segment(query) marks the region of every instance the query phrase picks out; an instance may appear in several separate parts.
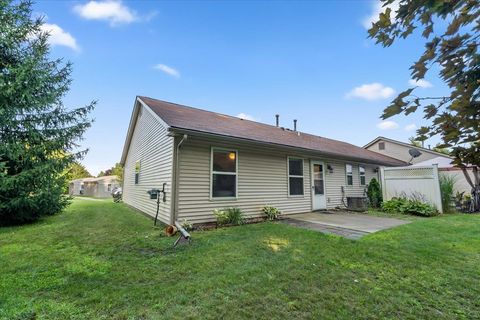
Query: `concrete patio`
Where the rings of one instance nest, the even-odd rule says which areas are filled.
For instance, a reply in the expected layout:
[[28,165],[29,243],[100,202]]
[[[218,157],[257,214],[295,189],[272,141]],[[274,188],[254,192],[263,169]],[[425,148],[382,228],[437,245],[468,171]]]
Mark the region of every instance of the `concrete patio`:
[[357,239],[367,234],[409,223],[410,221],[391,218],[378,217],[362,214],[343,212],[327,213],[312,212],[308,213],[291,215],[283,221],[288,224],[329,234],[334,234],[353,239]]

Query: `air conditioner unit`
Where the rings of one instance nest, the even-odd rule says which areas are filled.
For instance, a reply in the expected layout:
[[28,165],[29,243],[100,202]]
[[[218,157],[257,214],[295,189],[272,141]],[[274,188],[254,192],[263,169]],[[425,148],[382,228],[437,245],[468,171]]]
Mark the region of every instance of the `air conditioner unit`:
[[350,210],[354,211],[358,211],[362,212],[367,210],[367,199],[364,197],[347,197],[347,208]]

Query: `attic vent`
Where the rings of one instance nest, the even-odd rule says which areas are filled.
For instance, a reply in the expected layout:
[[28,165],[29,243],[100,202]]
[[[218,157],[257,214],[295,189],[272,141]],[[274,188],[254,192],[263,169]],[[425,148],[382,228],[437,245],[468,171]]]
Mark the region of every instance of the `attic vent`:
[[381,150],[385,150],[385,142],[379,142],[378,145],[378,149]]

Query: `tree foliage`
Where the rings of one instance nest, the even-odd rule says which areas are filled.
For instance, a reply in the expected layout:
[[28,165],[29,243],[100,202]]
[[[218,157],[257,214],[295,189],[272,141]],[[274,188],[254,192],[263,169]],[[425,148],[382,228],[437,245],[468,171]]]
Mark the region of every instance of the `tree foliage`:
[[378,208],[381,206],[383,199],[381,188],[379,183],[376,178],[372,178],[367,187],[367,195],[369,202],[370,206],[375,207],[373,208]]
[[90,177],[93,177],[90,173],[86,168],[86,167],[77,161],[75,161],[67,168],[65,173],[67,182],[72,180]]
[[124,181],[123,180],[123,167],[120,163],[116,163],[113,167],[104,171],[101,171],[98,175],[98,177],[113,175],[117,176],[117,180],[120,182]]
[[94,107],[94,103],[75,109],[67,109],[63,104],[62,99],[69,90],[72,66],[61,59],[49,59],[48,33],[41,32],[42,18],[32,18],[31,1],[22,1],[0,0],[0,179],[0,225],[30,222],[42,216],[54,214],[62,210],[68,203],[68,199],[62,195],[66,177],[64,172],[74,161],[82,157],[86,151],[77,151],[79,140],[92,123],[87,117]]
[[415,137],[411,137],[410,136],[409,141],[412,146],[418,147],[422,147],[422,145],[420,141],[416,140],[416,138]]
[[410,67],[413,80],[423,79],[432,68],[439,70],[439,75],[448,87],[449,94],[439,97],[419,96],[415,94],[416,88],[410,88],[400,93],[384,111],[382,117],[384,119],[400,114],[408,115],[422,108],[427,124],[417,130],[417,140],[423,141],[432,136],[439,136],[442,141],[438,148],[449,148],[454,158],[454,164],[463,168],[467,163],[473,165],[474,181],[472,181],[464,169],[464,173],[474,189],[480,192],[480,178],[478,170],[480,163],[480,57],[478,50],[480,39],[480,2],[476,0],[464,0],[460,1],[444,0],[419,1],[413,0],[398,0],[398,9],[394,13],[391,8],[394,0],[382,0],[385,10],[369,30],[369,36],[385,47],[391,46],[397,39],[410,37],[417,30],[425,40],[425,50],[418,60]]

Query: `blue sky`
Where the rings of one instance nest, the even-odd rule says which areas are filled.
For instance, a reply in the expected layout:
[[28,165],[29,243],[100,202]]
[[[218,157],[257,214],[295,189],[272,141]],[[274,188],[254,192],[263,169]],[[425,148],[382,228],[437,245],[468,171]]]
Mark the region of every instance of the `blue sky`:
[[[95,122],[81,143],[90,150],[83,162],[93,175],[119,162],[135,96],[142,95],[232,115],[243,114],[258,121],[273,124],[278,112],[282,126],[292,127],[292,119],[298,119],[299,130],[352,143],[361,146],[380,135],[405,141],[415,133],[414,128],[425,124],[421,114],[394,117],[384,124],[379,118],[383,109],[394,96],[411,85],[409,67],[423,51],[422,38],[416,37],[401,41],[386,49],[368,39],[365,25],[379,10],[378,1],[261,2],[257,1],[235,2],[207,2],[99,1],[39,1],[34,6],[35,13],[45,15],[45,30],[51,30],[52,57],[62,57],[74,63],[73,82],[65,103],[72,107],[86,104],[92,100],[99,100],[93,115]],[[445,90],[435,73],[429,73],[422,88],[417,89],[419,94],[435,95]],[[432,139],[426,143],[435,145],[438,140]]]

